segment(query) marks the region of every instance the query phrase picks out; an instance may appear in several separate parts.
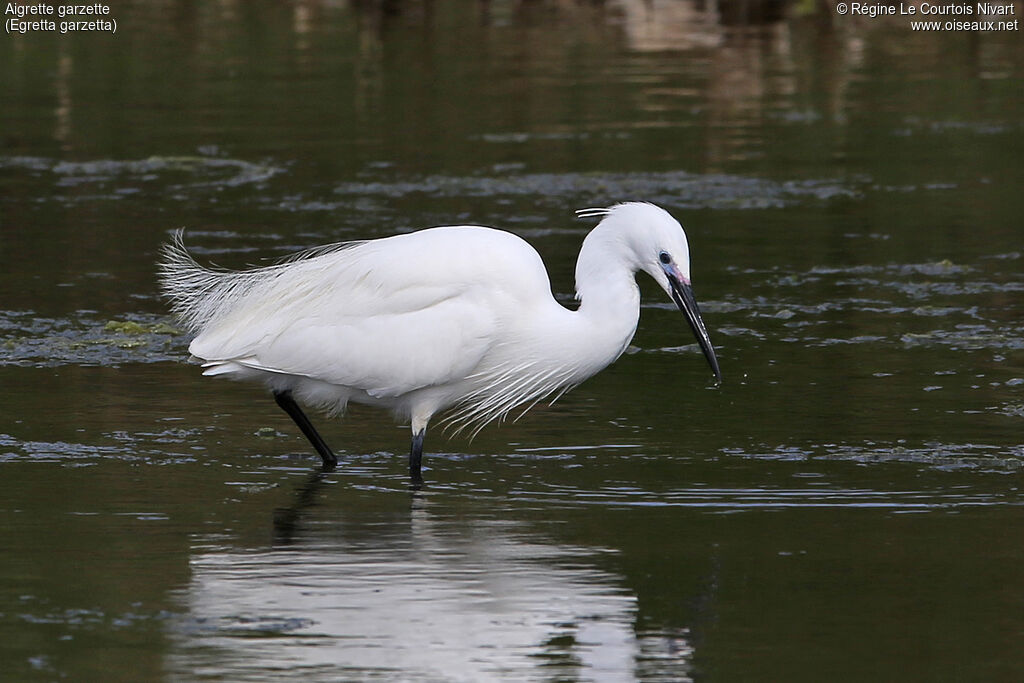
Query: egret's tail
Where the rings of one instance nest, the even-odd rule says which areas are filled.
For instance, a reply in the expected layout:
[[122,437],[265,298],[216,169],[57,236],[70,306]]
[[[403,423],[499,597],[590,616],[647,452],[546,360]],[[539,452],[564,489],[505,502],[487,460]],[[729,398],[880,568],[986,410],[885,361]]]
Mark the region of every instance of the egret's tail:
[[200,265],[188,252],[183,241],[183,228],[175,231],[170,242],[162,246],[158,269],[161,292],[169,300],[172,310],[185,326],[194,332],[199,330],[207,323],[214,318],[239,284],[231,271],[211,269]]
[[324,270],[336,267],[339,271],[345,270],[363,242],[338,243],[303,251],[280,260],[272,265],[241,270],[232,270],[202,266],[190,255],[183,242],[183,229],[175,231],[170,242],[163,246],[158,266],[162,294],[169,300],[173,311],[190,331],[198,332],[221,316],[230,314],[247,301],[259,314],[279,309],[289,302],[293,303],[315,290],[321,290],[325,279]]

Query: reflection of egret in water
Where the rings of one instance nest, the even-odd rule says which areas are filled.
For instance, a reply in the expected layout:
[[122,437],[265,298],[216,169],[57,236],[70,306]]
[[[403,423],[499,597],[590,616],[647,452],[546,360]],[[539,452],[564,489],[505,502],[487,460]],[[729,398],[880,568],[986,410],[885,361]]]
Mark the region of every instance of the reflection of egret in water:
[[692,652],[685,631],[637,637],[634,631],[637,598],[622,587],[622,579],[588,562],[602,550],[546,544],[528,536],[517,523],[494,519],[468,520],[434,513],[431,497],[414,493],[411,509],[403,503],[404,517],[393,514],[354,514],[355,519],[328,525],[305,518],[324,480],[315,476],[298,489],[294,507],[275,513],[278,536],[289,545],[249,550],[214,545],[198,550],[191,560],[192,579],[182,597],[186,618],[175,625],[167,664],[172,676],[213,677],[236,681],[262,679],[285,671],[311,681],[384,675],[405,679],[505,681],[575,677],[597,680],[625,680],[652,672],[671,680],[686,680]]
[[275,541],[279,544],[285,545],[291,543],[300,529],[300,523],[302,519],[315,504],[318,492],[324,486],[326,473],[322,471],[314,471],[303,484],[296,489],[296,495],[292,505],[288,507],[279,508],[274,511],[274,519]]

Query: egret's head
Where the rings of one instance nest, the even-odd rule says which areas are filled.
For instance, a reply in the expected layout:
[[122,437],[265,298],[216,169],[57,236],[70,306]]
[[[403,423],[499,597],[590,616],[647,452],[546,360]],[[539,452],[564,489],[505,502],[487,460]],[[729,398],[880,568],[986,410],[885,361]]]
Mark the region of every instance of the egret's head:
[[665,210],[648,203],[630,202],[615,205],[606,209],[593,209],[576,212],[581,216],[603,216],[602,227],[607,228],[621,245],[633,268],[648,273],[662,288],[685,315],[709,364],[717,379],[721,382],[721,374],[716,356],[693,293],[690,280],[690,262],[687,238],[681,225]]

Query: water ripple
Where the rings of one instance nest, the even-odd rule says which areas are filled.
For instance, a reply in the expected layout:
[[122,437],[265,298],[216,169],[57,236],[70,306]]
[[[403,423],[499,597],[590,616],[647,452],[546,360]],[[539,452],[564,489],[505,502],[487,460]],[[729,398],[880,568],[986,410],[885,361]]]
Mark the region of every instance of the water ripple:
[[104,195],[65,195],[59,199],[68,202],[101,199],[119,199],[140,189],[124,187],[125,182],[144,185],[158,183],[161,190],[171,193],[209,188],[230,187],[262,183],[285,171],[284,166],[271,163],[261,163],[211,156],[158,156],[134,160],[109,160],[66,161],[42,157],[0,156],[0,170],[28,171],[37,175],[52,174],[58,188],[92,187],[98,190],[108,190]]
[[810,201],[826,201],[838,197],[854,197],[859,193],[843,181],[809,180],[779,182],[757,178],[728,175],[707,175],[671,171],[659,173],[584,173],[459,176],[431,175],[412,180],[390,180],[344,183],[334,188],[337,195],[400,197],[411,194],[423,194],[435,197],[474,197],[527,196],[541,198],[557,197],[561,203],[567,196],[582,201],[605,201],[609,197],[642,197],[649,201],[684,208],[717,208],[750,209],[781,208]]

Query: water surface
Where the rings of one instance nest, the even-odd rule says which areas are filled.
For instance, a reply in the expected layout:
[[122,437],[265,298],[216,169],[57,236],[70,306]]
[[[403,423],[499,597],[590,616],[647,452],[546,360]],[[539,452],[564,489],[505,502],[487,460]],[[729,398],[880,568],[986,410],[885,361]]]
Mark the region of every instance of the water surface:
[[[1018,33],[912,33],[896,18],[844,19],[808,4],[606,3],[122,3],[117,35],[9,35],[0,40],[0,465],[0,658],[11,681],[394,680],[609,681],[890,679],[1015,680],[1024,675],[1022,554],[1024,355],[1021,199],[1022,51]],[[407,428],[358,405],[339,423],[316,418],[343,465],[322,476],[305,440],[258,387],[206,380],[186,362],[188,341],[157,295],[154,268],[159,246],[180,226],[198,257],[228,267],[262,262],[313,245],[465,221],[505,227],[533,242],[548,264],[556,298],[570,304],[574,257],[590,223],[573,219],[574,209],[633,199],[657,201],[683,220],[691,244],[694,284],[726,378],[716,387],[683,319],[653,283],[642,281],[644,303],[638,335],[618,363],[552,405],[469,439],[430,432],[425,488],[413,494],[406,480]]]

